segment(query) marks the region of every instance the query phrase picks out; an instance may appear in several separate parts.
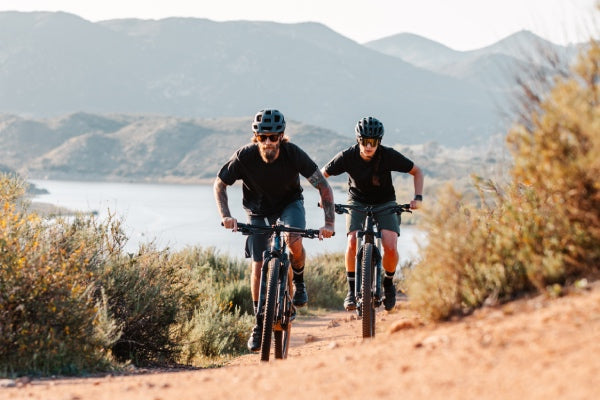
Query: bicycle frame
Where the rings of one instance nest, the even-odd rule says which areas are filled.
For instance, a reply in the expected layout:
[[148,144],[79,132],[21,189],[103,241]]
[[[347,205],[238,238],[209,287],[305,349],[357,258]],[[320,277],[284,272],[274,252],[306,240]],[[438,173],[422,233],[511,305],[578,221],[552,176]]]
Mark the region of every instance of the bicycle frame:
[[289,346],[291,323],[295,317],[295,308],[292,303],[290,274],[291,274],[289,258],[287,252],[286,242],[282,236],[283,232],[295,233],[308,238],[316,238],[319,234],[318,230],[307,230],[283,226],[279,222],[271,226],[261,226],[238,223],[238,229],[242,234],[247,235],[256,233],[271,234],[270,248],[264,251],[259,290],[258,317],[263,319],[263,328],[261,348],[261,361],[268,361],[271,347],[271,335],[274,334],[275,349],[274,354],[276,359],[286,359]]
[[370,210],[367,214],[362,230],[357,231],[357,250],[355,260],[355,269],[356,273],[355,282],[355,290],[357,301],[357,312],[361,316],[362,308],[362,301],[363,297],[362,292],[362,266],[361,264],[364,253],[364,248],[363,244],[373,244],[372,265],[374,266],[374,270],[371,276],[375,279],[375,283],[373,297],[377,307],[381,304],[381,276],[382,272],[381,241],[381,234],[377,228],[373,213]]
[[382,267],[381,244],[381,235],[375,215],[388,211],[399,215],[403,212],[410,212],[410,204],[384,206],[383,207],[350,205],[335,204],[335,212],[339,214],[348,213],[350,209],[367,214],[362,229],[357,231],[357,249],[355,261],[355,294],[357,302],[357,313],[363,319],[362,328],[363,338],[375,336],[375,312],[382,302]]

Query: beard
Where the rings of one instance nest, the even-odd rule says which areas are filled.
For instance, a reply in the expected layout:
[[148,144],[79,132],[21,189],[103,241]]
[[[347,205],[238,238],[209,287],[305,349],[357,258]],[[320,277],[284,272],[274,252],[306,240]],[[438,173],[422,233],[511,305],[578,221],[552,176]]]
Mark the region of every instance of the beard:
[[259,152],[264,162],[269,164],[275,161],[278,155],[279,151],[280,143],[279,145],[279,141],[276,145],[270,148],[262,147],[264,146],[259,145]]

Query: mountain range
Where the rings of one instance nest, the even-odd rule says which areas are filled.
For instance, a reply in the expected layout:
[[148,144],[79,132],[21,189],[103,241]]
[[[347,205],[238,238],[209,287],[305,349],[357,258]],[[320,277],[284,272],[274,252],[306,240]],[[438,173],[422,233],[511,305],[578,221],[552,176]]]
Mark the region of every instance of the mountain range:
[[[250,142],[250,122],[245,118],[193,119],[187,118],[144,115],[94,115],[80,112],[61,117],[38,120],[32,120],[13,115],[0,115],[0,158],[4,164],[20,174],[32,179],[134,181],[195,183],[212,181],[220,168],[239,147]],[[286,133],[322,167],[338,151],[352,144],[352,139],[322,128],[288,120]]]
[[304,146],[320,165],[353,141],[355,121],[370,114],[384,122],[386,145],[413,145],[433,142],[450,148],[486,143],[505,132],[511,121],[505,112],[514,97],[518,72],[542,68],[551,73],[548,61],[557,57],[569,64],[583,45],[559,46],[523,30],[483,49],[460,52],[419,36],[403,33],[360,45],[319,23],[282,24],[270,22],[221,22],[192,18],[170,18],[159,20],[120,19],[92,23],[73,14],[58,12],[0,12],[0,163],[34,177],[64,179],[195,180],[211,177],[236,147],[248,142],[250,122],[254,113],[265,107],[279,108],[287,117],[294,141]]
[[[402,35],[364,44],[357,43],[318,23],[285,24],[247,21],[221,22],[192,18],[170,18],[158,20],[119,19],[92,23],[75,15],[61,12],[8,12],[0,13],[0,111],[34,118],[53,117],[79,112],[99,114],[115,113],[155,114],[189,118],[251,117],[258,110],[266,107],[279,108],[288,118],[351,136],[355,122],[363,116],[372,115],[382,120],[387,128],[386,133],[393,143],[419,143],[433,141],[452,146],[464,145],[504,131],[508,122],[498,108],[498,100],[484,82],[496,82],[483,60],[495,65],[494,56],[508,62],[528,63],[515,55],[519,50],[508,42],[471,52],[457,52],[419,37]],[[542,40],[529,33],[519,33],[518,37],[528,41]],[[561,46],[547,44],[553,48],[563,50]]]

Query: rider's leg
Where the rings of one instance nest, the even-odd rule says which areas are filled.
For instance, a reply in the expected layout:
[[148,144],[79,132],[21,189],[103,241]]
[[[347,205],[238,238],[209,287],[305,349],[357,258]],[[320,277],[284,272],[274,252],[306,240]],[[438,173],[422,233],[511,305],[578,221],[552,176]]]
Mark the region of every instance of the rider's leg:
[[262,265],[262,261],[252,261],[251,264],[252,268],[251,279],[251,292],[255,314],[256,322],[248,341],[247,346],[250,351],[256,351],[260,350],[262,337],[262,331],[263,323],[262,316],[259,312],[258,307],[259,293]]
[[[358,240],[357,239],[357,231],[362,228],[366,215],[351,209],[346,218],[347,239],[348,239],[345,256],[346,274],[347,275],[348,291],[344,301],[344,308],[349,311],[351,310],[355,310],[357,306],[356,301],[355,285],[356,279],[356,257]],[[360,203],[350,200],[349,199],[349,204],[356,204],[361,205]]]
[[346,297],[344,300],[344,307],[348,311],[356,309],[355,287],[356,253],[357,240],[356,235],[357,231],[356,230],[347,234],[347,246],[345,256],[345,261],[348,289]]
[[[260,283],[261,277],[263,252],[267,247],[268,237],[265,235],[255,235],[248,236],[246,243],[246,256],[252,259],[251,264],[252,271],[251,274],[251,294],[256,318],[256,322],[248,341],[247,345],[249,350],[254,351],[260,350],[261,345],[263,321],[258,307]],[[266,220],[259,218],[253,217],[248,219],[250,223],[256,225],[266,225]]]
[[396,232],[384,229],[381,233],[382,244],[383,250],[383,257],[382,264],[385,271],[393,275],[395,273],[397,264],[399,259],[399,256],[397,248],[397,243],[398,235]]
[[385,297],[384,300],[384,308],[389,311],[395,307],[396,299],[396,289],[393,281],[399,257],[397,247],[397,242],[398,234],[394,231],[383,229],[381,232],[382,245],[384,254],[383,255],[382,265],[384,270],[385,277],[384,275],[383,285]]
[[304,269],[306,253],[302,244],[302,237],[295,235],[289,235],[288,240],[288,246],[290,261],[293,273],[293,283],[295,287],[293,301],[294,305],[298,307],[302,307],[307,304],[308,298],[304,281]]
[[347,234],[347,246],[345,256],[345,264],[347,272],[355,272],[356,254],[356,250],[357,240],[356,235],[357,231],[356,230]]
[[262,265],[262,261],[251,261],[251,294],[253,302],[255,316],[257,313],[257,309],[259,297],[260,280],[261,276]]
[[[302,307],[308,302],[308,298],[304,281],[305,251],[302,244],[302,236],[291,234],[287,234],[285,238],[288,248],[290,260],[290,264],[293,272],[293,279],[294,291],[293,302],[295,306]],[[297,200],[288,205],[283,211],[280,218],[286,226],[295,227],[305,230],[306,224],[305,212],[302,200]]]

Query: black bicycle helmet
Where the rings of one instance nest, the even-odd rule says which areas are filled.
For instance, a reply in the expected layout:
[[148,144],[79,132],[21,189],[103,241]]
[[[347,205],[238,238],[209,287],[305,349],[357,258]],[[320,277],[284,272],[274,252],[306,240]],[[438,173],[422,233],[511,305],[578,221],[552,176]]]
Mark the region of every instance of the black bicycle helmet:
[[376,138],[381,139],[384,134],[384,128],[382,123],[377,119],[373,117],[367,117],[358,121],[355,128],[356,135],[359,139],[360,137],[367,138]]
[[258,112],[255,116],[252,125],[252,129],[254,133],[282,133],[285,131],[286,123],[283,114],[279,111],[275,109],[266,109]]

